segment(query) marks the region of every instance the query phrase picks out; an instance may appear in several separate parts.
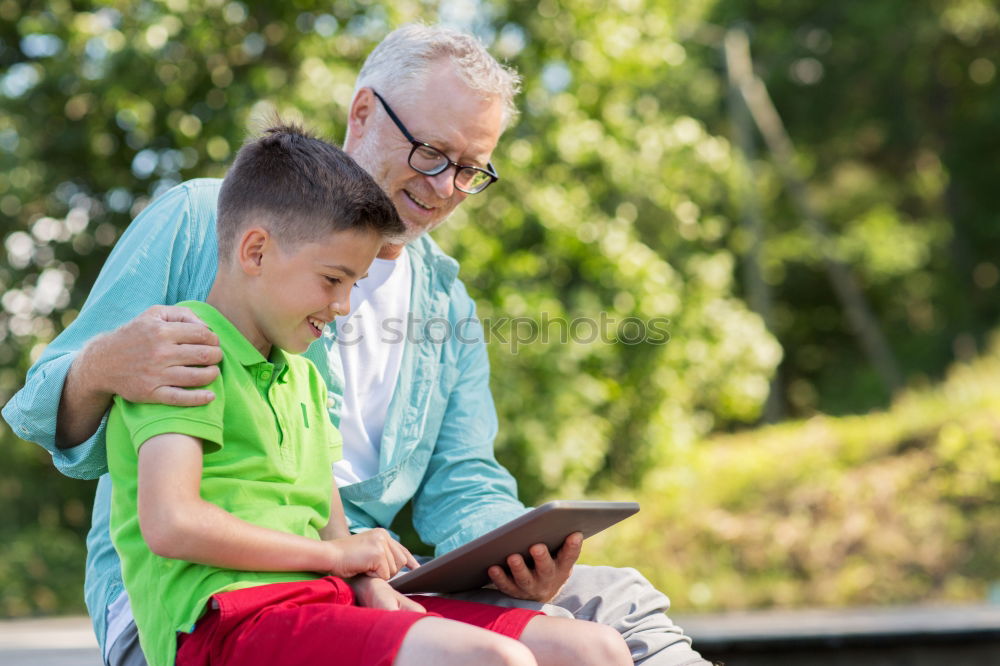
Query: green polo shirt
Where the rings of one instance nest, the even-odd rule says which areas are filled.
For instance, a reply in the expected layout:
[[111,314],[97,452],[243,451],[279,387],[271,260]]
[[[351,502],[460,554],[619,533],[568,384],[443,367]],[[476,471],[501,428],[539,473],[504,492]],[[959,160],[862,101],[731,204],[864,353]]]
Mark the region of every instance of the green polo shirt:
[[264,584],[316,578],[318,574],[303,572],[284,573],[235,571],[160,557],[151,552],[142,537],[137,514],[137,467],[139,447],[151,437],[167,433],[180,433],[200,438],[204,444],[201,496],[249,523],[320,540],[319,530],[329,522],[333,462],[341,457],[342,440],[327,416],[327,388],[315,367],[306,359],[274,348],[268,360],[215,308],[201,302],[184,302],[218,335],[223,354],[219,376],[209,387],[217,398],[206,406],[182,408],[129,402],[116,397],[108,419],[107,436],[108,461],[112,482],[111,536],[123,564],[123,575],[140,636],[140,641],[150,666],[172,666],[176,651],[176,632],[190,632],[214,593]]

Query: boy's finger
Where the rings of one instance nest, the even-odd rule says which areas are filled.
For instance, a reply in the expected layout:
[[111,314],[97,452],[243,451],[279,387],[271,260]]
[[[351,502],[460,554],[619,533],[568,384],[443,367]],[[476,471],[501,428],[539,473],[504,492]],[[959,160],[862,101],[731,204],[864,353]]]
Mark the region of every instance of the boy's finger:
[[407,556],[406,549],[397,542],[393,541],[390,544],[390,553],[395,569],[394,573],[404,566],[407,560]]
[[412,570],[413,569],[419,568],[419,564],[413,555],[408,552],[407,551],[404,555],[399,567],[400,568],[406,567]]
[[390,568],[384,556],[376,561],[371,571],[368,572],[371,576],[384,579],[388,579],[390,577],[389,570]]
[[396,572],[397,568],[395,564],[395,560],[391,552],[383,551],[382,564],[380,570],[382,573],[381,578],[388,579]]
[[414,556],[407,549],[406,554],[407,557],[406,562],[406,566],[411,569],[416,569],[421,566]]
[[393,565],[392,575],[394,575],[406,565],[408,552],[398,542],[392,541],[392,544],[390,552],[391,556],[391,561]]
[[422,613],[427,613],[426,608],[412,599],[403,595],[399,595],[399,610],[404,610]]
[[398,560],[400,567],[405,566],[411,569],[418,568],[420,565],[410,551],[404,546],[398,542],[394,541],[393,542],[397,555],[402,558]]

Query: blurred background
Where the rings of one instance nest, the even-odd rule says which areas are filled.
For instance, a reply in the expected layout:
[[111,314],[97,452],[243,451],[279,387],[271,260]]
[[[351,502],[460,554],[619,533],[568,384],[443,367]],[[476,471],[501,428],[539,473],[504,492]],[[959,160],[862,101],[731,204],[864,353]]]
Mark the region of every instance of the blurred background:
[[[0,0],[0,403],[17,391],[32,360],[74,318],[114,241],[148,201],[186,178],[220,175],[255,123],[272,108],[340,141],[356,72],[370,49],[392,28],[415,18],[469,29],[524,76],[520,118],[502,139],[493,161],[504,179],[482,196],[470,198],[434,237],[456,259],[483,318],[539,322],[581,319],[667,323],[668,338],[637,340],[632,328],[612,325],[608,340],[510,342],[513,324],[491,331],[494,393],[501,422],[497,456],[517,475],[525,502],[576,496],[637,499],[644,511],[585,549],[586,561],[637,566],[684,611],[1000,600],[1000,344],[993,341],[1000,311],[1000,89],[1000,13],[993,1],[825,2],[814,0],[421,1],[191,0]],[[61,478],[42,449],[17,439],[5,425],[0,427],[0,617],[81,612],[85,535],[94,483]],[[424,550],[404,525],[396,526],[417,550]]]

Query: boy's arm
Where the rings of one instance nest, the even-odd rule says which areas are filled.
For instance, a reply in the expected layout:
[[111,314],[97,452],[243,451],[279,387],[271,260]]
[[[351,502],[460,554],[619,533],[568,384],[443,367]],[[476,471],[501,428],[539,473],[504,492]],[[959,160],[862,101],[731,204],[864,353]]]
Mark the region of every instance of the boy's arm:
[[321,541],[258,526],[243,520],[201,498],[202,448],[200,439],[180,434],[165,434],[150,438],[139,449],[138,514],[143,538],[154,553],[163,557],[185,560],[222,568],[251,571],[314,571],[346,577],[358,574],[387,578],[413,558],[406,550],[403,556],[386,530],[374,530],[357,535]]
[[331,495],[330,509],[330,519],[326,526],[320,532],[322,539],[327,540],[350,536],[350,532],[344,511],[342,501],[340,496],[339,490],[334,483]]

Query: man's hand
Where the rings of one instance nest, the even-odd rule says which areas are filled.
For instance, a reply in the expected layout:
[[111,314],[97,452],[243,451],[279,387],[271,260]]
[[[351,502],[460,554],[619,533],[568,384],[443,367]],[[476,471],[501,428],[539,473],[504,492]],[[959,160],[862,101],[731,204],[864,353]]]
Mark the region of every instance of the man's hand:
[[578,532],[567,536],[554,561],[545,544],[535,544],[529,550],[534,562],[534,569],[529,569],[520,554],[508,555],[507,562],[512,576],[508,576],[501,566],[489,567],[488,575],[498,590],[511,597],[547,603],[553,599],[568,579],[582,548],[583,534]]
[[367,576],[359,576],[347,581],[354,591],[357,605],[372,608],[388,610],[405,610],[419,612],[426,612],[425,608],[415,601],[399,593],[384,579]]
[[83,347],[71,365],[64,384],[57,419],[57,446],[64,447],[74,446],[93,436],[114,395],[118,394],[133,402],[166,404],[174,406],[197,406],[206,404],[216,398],[210,390],[185,390],[210,384],[218,375],[217,363],[223,359],[217,336],[188,308],[173,306],[154,306],[114,331],[95,337]]
[[216,365],[223,358],[218,338],[189,308],[174,306],[154,306],[121,327],[93,341],[93,349],[89,349],[98,359],[104,377],[102,389],[108,393],[117,394],[132,402],[145,403],[158,403],[175,406],[194,406],[206,404],[216,397],[210,390],[193,391],[184,389],[208,385],[218,376],[219,371]]
[[420,565],[408,550],[401,544],[393,539],[384,528],[376,528],[364,532],[327,541],[333,551],[333,560],[329,569],[330,574],[346,578],[361,574],[384,579],[390,578],[404,566],[416,569]]

